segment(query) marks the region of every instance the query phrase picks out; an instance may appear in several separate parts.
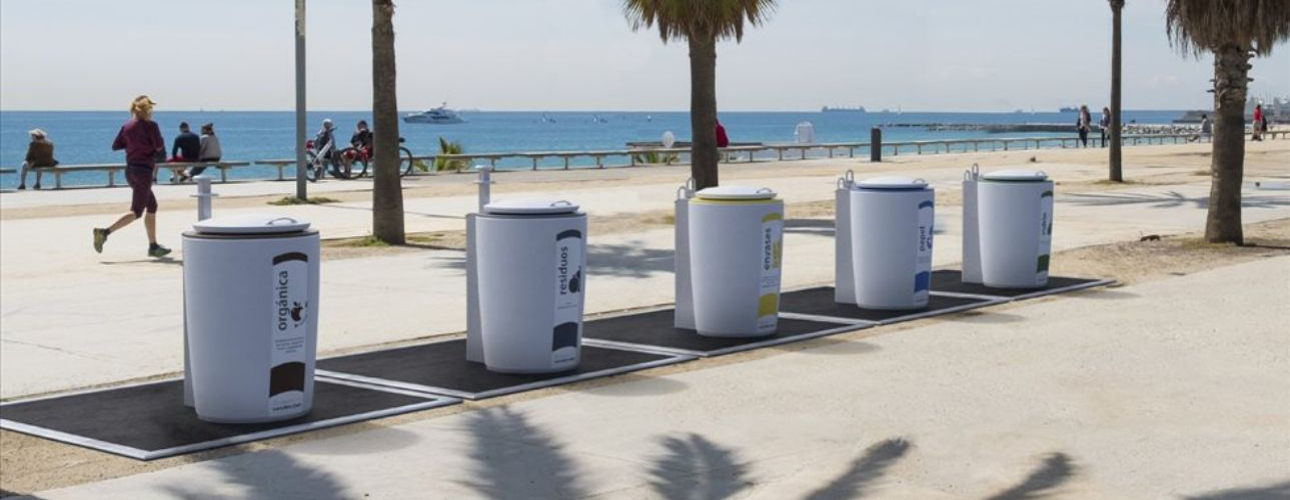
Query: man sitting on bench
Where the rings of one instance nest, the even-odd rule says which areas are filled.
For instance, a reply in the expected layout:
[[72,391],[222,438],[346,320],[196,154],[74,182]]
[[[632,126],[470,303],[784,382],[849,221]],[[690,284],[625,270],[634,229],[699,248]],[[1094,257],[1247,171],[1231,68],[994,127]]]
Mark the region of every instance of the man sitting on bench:
[[[200,138],[195,134],[191,132],[187,122],[180,122],[179,127],[180,133],[174,138],[171,156],[168,162],[172,163],[181,162],[195,162],[199,160],[200,142]],[[177,172],[172,169],[171,183],[186,181],[188,176],[181,171]]]

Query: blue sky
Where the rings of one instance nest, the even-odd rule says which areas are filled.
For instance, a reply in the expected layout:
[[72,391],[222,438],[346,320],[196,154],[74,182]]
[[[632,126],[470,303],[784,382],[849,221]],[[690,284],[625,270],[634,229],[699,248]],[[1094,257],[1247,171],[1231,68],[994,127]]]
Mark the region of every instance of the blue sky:
[[[1104,0],[781,0],[779,9],[765,26],[747,32],[742,44],[724,43],[718,47],[718,100],[722,110],[810,110],[825,105],[863,105],[873,109],[976,111],[1044,110],[1081,102],[1100,109],[1109,93],[1110,12]],[[199,2],[188,0],[5,0],[0,3],[0,109],[122,109],[135,94],[149,93],[167,109],[285,110],[294,107],[292,0],[229,0]],[[494,110],[688,110],[688,57],[684,44],[662,44],[655,33],[632,33],[617,0],[402,0],[396,15],[400,108],[424,108],[446,100],[454,107]],[[1170,47],[1164,33],[1163,0],[1129,0],[1125,11],[1124,102],[1131,109],[1207,108],[1211,60],[1185,57]],[[313,109],[362,109],[370,107],[370,3],[363,0],[310,0],[308,20],[309,106]],[[1254,60],[1253,91],[1260,96],[1290,95],[1290,59],[1283,44],[1272,57]]]

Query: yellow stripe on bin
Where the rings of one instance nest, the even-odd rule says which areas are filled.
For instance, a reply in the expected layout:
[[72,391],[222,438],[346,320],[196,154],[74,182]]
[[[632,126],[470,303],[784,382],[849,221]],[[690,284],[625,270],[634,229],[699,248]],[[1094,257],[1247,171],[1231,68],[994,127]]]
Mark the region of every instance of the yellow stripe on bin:
[[759,297],[758,306],[758,317],[772,316],[777,315],[778,309],[778,294],[766,294]]

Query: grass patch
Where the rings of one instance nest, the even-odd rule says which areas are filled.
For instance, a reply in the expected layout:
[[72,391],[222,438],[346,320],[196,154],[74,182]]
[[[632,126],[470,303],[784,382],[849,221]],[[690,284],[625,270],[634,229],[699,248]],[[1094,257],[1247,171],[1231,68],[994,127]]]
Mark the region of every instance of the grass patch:
[[390,244],[371,235],[359,238],[351,238],[331,241],[329,246],[347,248],[381,248],[390,247]]
[[1186,238],[1178,240],[1181,249],[1187,251],[1219,250],[1238,247],[1233,243],[1212,243],[1207,241],[1202,238]]
[[268,205],[279,206],[306,205],[312,205],[330,203],[335,203],[341,201],[337,199],[319,196],[311,197],[307,199],[301,199],[293,196],[289,196],[267,202]]
[[1094,185],[1105,186],[1132,185],[1136,185],[1145,184],[1143,181],[1134,179],[1126,179],[1120,182],[1113,181],[1105,179],[1101,179],[1093,182]]

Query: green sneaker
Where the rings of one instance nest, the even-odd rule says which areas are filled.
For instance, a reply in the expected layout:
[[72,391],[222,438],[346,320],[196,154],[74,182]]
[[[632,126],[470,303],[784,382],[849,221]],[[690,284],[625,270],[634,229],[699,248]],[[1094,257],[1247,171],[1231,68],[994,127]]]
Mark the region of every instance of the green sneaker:
[[162,246],[158,244],[152,244],[148,251],[148,256],[158,258],[163,257],[169,254],[172,250],[166,247]]
[[101,253],[105,242],[108,236],[108,230],[104,228],[95,228],[93,231],[93,247],[96,253]]

